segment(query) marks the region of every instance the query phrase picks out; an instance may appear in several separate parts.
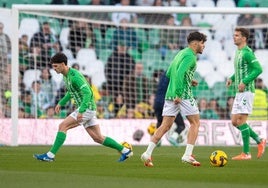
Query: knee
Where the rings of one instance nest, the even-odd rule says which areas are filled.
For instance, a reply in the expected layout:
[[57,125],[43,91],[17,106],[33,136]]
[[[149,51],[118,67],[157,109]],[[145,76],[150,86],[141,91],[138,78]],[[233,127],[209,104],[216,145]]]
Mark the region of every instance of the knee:
[[93,137],[91,138],[95,141],[94,142],[101,144],[103,143],[104,139],[101,137]]

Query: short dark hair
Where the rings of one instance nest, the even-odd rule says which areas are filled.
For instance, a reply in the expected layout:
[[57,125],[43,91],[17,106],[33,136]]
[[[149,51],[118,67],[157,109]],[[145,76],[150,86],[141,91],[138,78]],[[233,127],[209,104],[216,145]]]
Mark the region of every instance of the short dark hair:
[[246,40],[248,40],[250,33],[248,29],[240,27],[238,27],[234,29],[236,30],[234,31],[240,32],[242,36],[246,38]]
[[191,32],[187,37],[187,40],[188,44],[192,42],[193,41],[201,41],[206,42],[207,38],[208,37],[204,34],[197,31],[193,31],[195,32]]
[[51,56],[50,62],[51,64],[55,64],[55,63],[59,64],[60,63],[65,63],[63,64],[67,65],[67,57],[64,53],[58,52],[60,53],[56,53],[52,58]]

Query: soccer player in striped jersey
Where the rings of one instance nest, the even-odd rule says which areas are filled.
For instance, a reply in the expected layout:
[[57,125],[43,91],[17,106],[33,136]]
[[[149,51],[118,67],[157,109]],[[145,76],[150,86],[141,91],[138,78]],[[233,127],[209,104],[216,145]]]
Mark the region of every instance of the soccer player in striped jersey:
[[187,37],[188,46],[182,50],[176,55],[168,69],[166,74],[170,81],[166,93],[164,106],[162,115],[163,119],[162,123],[151,138],[151,141],[150,141],[146,151],[141,155],[141,159],[144,163],[145,166],[149,167],[153,166],[151,155],[157,144],[162,137],[171,127],[176,117],[179,112],[186,116],[190,124],[187,139],[187,144],[184,155],[182,156],[181,161],[190,164],[194,166],[200,166],[200,162],[195,159],[192,154],[194,147],[195,142],[197,138],[200,124],[200,119],[198,107],[196,102],[193,96],[191,87],[199,84],[193,78],[197,65],[197,54],[202,54],[203,50],[205,47],[206,37],[203,33],[197,32],[191,32]]
[[55,108],[55,112],[59,113],[61,107],[65,105],[69,100],[74,99],[77,109],[73,112],[60,123],[56,137],[54,143],[51,148],[47,153],[41,154],[34,154],[35,158],[42,161],[54,161],[55,156],[58,151],[64,143],[66,136],[68,130],[76,127],[80,125],[83,125],[85,129],[95,142],[103,145],[117,150],[121,153],[121,158],[117,161],[121,162],[124,161],[129,157],[133,155],[132,150],[125,147],[120,144],[110,137],[104,136],[101,133],[100,127],[97,121],[96,116],[96,106],[92,90],[89,84],[83,75],[77,70],[67,66],[67,58],[65,54],[61,53],[57,53],[52,57],[50,61],[54,70],[64,76],[64,80],[67,90],[66,94],[58,103]]
[[253,51],[247,44],[249,36],[249,31],[244,28],[236,28],[233,37],[234,43],[237,47],[234,63],[234,74],[227,80],[226,85],[228,88],[233,82],[236,89],[236,94],[233,105],[232,110],[232,115],[231,120],[233,125],[241,131],[243,143],[243,149],[242,153],[232,158],[234,160],[251,160],[250,147],[250,136],[254,139],[258,145],[258,151],[257,158],[260,158],[263,154],[265,150],[266,143],[266,139],[263,139],[258,136],[247,123],[248,115],[252,113],[253,104],[254,98],[254,94],[255,90],[254,81],[262,72],[261,66],[259,62],[256,58]]

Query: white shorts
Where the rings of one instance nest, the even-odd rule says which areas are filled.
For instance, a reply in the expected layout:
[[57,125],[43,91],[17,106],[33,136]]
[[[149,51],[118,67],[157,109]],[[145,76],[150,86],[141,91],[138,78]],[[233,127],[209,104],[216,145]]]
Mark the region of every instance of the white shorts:
[[[98,124],[97,121],[96,115],[96,111],[86,110],[83,114],[82,122],[79,124],[81,125],[85,126],[83,127],[86,128],[90,126],[94,126]],[[77,111],[80,109],[76,109],[75,111],[70,114],[70,116],[74,118],[76,120],[77,120],[77,116],[79,112]]]
[[176,105],[173,100],[165,100],[164,106],[163,109],[162,116],[177,116],[178,113],[181,112],[181,114],[185,116],[199,114],[199,112],[197,104],[195,100],[193,99],[185,99],[187,100],[182,100],[181,103],[180,103]]
[[232,110],[232,114],[250,114],[252,113],[254,97],[254,93],[248,91],[246,92],[236,93],[236,94],[233,105]]

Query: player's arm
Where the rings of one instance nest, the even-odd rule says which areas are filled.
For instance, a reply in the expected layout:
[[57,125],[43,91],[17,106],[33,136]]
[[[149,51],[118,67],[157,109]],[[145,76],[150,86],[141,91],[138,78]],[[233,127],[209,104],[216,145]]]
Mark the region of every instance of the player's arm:
[[249,73],[246,77],[243,78],[242,82],[247,85],[249,83],[255,80],[262,72],[262,68],[259,62],[256,58],[254,54],[252,53],[246,53],[245,56],[246,60],[248,63],[250,72]]
[[189,70],[192,65],[193,67],[194,61],[194,59],[190,56],[186,56],[181,63],[178,69],[177,68],[177,73],[175,77],[175,82],[177,87],[176,92],[176,94],[180,99],[184,91],[184,83],[185,75],[187,71],[188,70]]
[[66,92],[65,96],[58,102],[59,107],[60,106],[65,106],[67,103],[71,98],[71,96],[69,92]]
[[79,107],[79,112],[80,114],[84,113],[89,106],[90,100],[93,99],[93,94],[88,83],[83,79],[81,78],[83,77],[79,77],[73,81],[74,85],[77,89],[78,90],[82,93],[82,101]]

